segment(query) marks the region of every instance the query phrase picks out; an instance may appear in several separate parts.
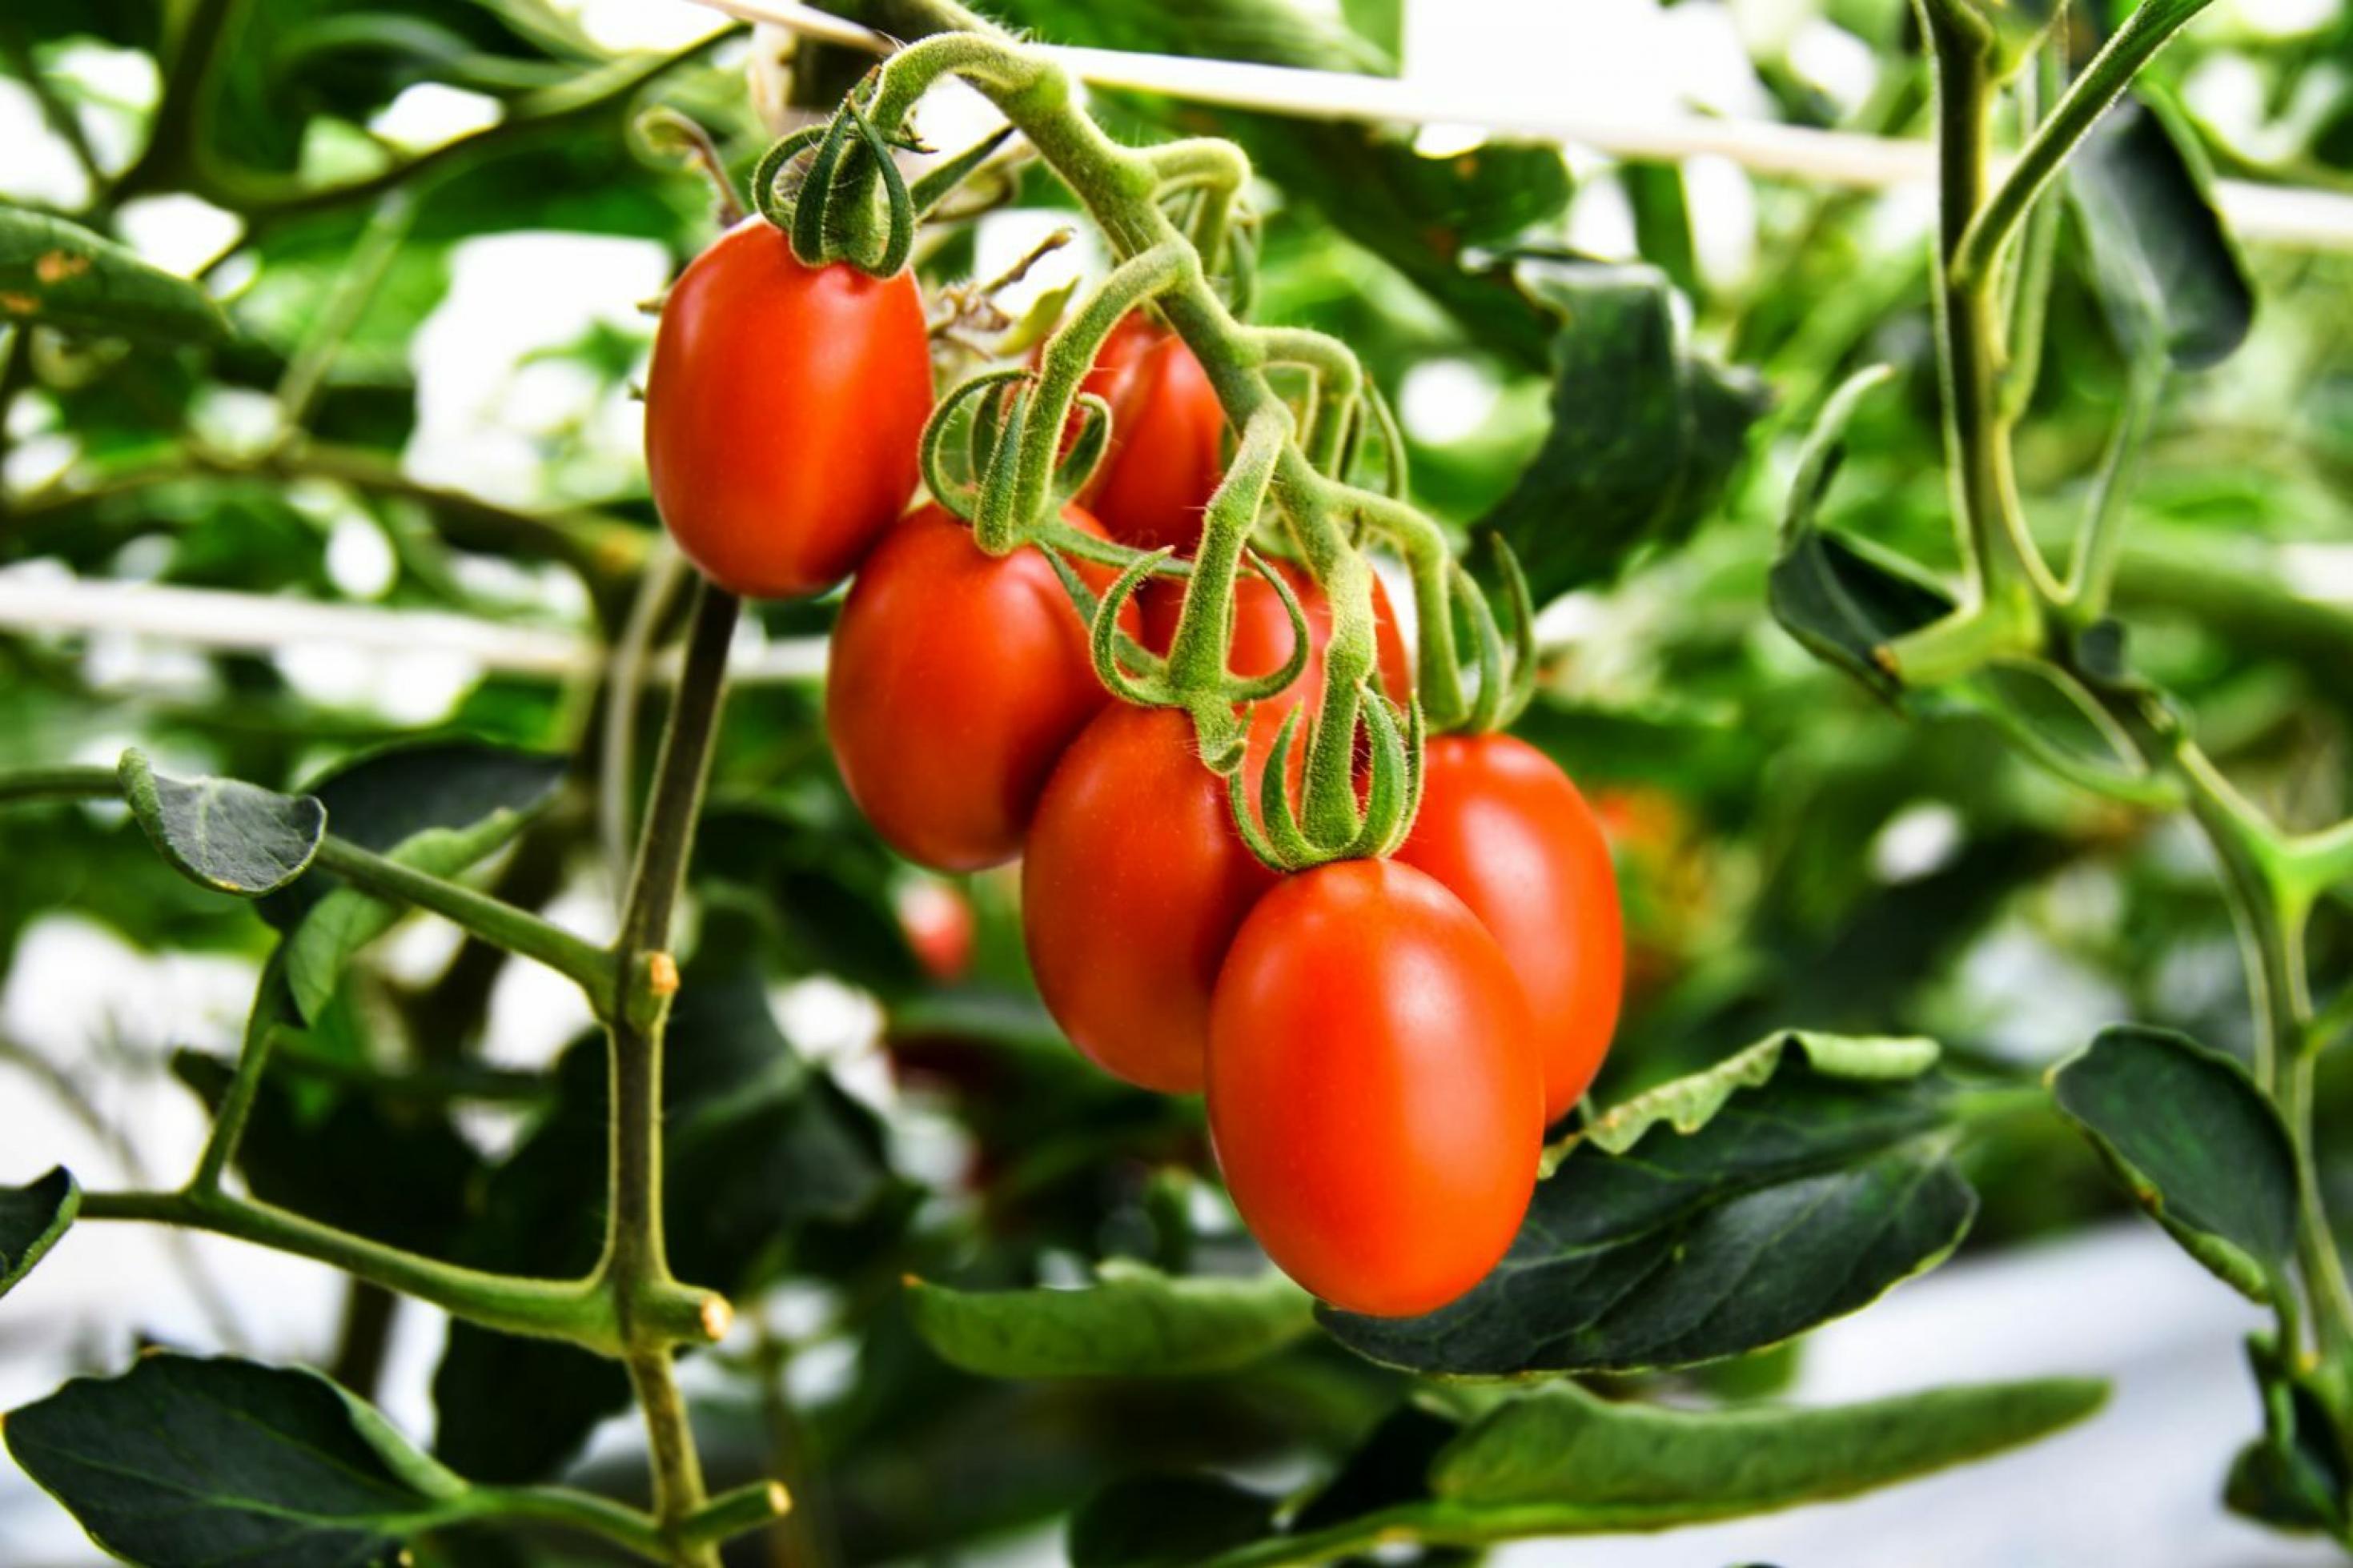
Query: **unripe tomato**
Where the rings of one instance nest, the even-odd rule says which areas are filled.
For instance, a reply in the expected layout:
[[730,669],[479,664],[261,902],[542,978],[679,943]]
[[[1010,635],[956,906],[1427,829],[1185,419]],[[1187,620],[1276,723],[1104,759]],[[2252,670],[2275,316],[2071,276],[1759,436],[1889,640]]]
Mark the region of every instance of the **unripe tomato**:
[[[1064,748],[1113,700],[1093,676],[1087,629],[1047,559],[1033,546],[991,558],[955,517],[934,505],[913,513],[890,530],[860,571],[834,630],[827,679],[826,721],[836,760],[851,795],[885,841],[911,859],[940,870],[973,870],[1016,856],[1040,793]],[[1094,520],[1072,506],[1063,515],[1071,525],[1101,536]],[[1099,592],[1108,584],[1108,571],[1086,564],[1080,570]]]
[[[1303,564],[1279,558],[1270,563],[1298,597],[1308,626],[1309,655],[1301,675],[1281,694],[1253,705],[1249,742],[1248,781],[1253,792],[1286,715],[1303,700],[1320,700],[1325,651],[1333,631],[1329,599]],[[1245,569],[1236,575],[1233,624],[1227,661],[1229,671],[1243,679],[1278,671],[1293,652],[1291,621],[1275,589],[1254,571]],[[1386,693],[1401,704],[1410,700],[1412,668],[1387,589],[1377,574],[1373,589],[1377,668]],[[1145,646],[1165,656],[1172,643],[1182,609],[1184,581],[1156,576],[1144,584],[1138,594]],[[1307,747],[1303,729],[1294,743],[1288,770],[1294,791],[1303,774]]]
[[744,596],[789,599],[825,592],[849,574],[907,505],[916,486],[919,440],[933,403],[925,310],[911,271],[878,279],[845,263],[805,268],[776,226],[754,216],[732,228],[685,269],[663,305],[646,393],[647,460],[653,495],[665,523],[685,554],[715,584]]
[[1610,851],[1599,823],[1567,774],[1535,747],[1506,734],[1434,736],[1427,745],[1424,792],[1419,816],[1397,858],[1435,878],[1472,909],[1508,958],[1529,999],[1544,1068],[1546,1121],[1565,1115],[1588,1088],[1609,1047],[1619,1013],[1624,970],[1623,926]]
[[1194,1092],[1202,1087],[1210,997],[1229,940],[1253,902],[1278,880],[1240,841],[1229,817],[1225,783],[1203,767],[1195,751],[1191,722],[1182,711],[1118,704],[1098,717],[1067,751],[1046,789],[1029,836],[1023,868],[1023,922],[1026,946],[1041,996],[1068,1037],[1091,1059],[1129,1082],[1167,1092]]
[[1349,860],[1290,876],[1258,902],[1235,936],[1214,994],[1207,1098],[1216,1153],[1237,1207],[1274,1262],[1313,1293],[1341,1309],[1385,1317],[1427,1313],[1462,1295],[1500,1260],[1519,1227],[1534,1188],[1544,1131],[1541,1072],[1527,1003],[1504,953],[1467,908],[1430,877],[1392,861]]
[[1189,553],[1200,540],[1205,507],[1223,477],[1226,417],[1207,373],[1183,340],[1140,311],[1124,318],[1110,332],[1080,388],[1104,397],[1113,413],[1109,447],[1082,498],[1114,539],[1145,549],[1169,547]]

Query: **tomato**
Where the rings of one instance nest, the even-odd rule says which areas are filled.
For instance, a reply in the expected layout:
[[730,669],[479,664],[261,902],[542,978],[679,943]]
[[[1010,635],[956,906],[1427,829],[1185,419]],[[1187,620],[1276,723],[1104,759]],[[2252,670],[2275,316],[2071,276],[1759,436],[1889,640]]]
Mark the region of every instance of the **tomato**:
[[1509,735],[1436,736],[1428,742],[1423,801],[1409,837],[1395,857],[1436,879],[1472,909],[1508,957],[1530,1001],[1544,1066],[1546,1122],[1562,1116],[1588,1088],[1609,1047],[1619,1012],[1624,969],[1624,932],[1610,852],[1598,820],[1567,774],[1538,750]]
[[842,262],[811,269],[796,260],[782,233],[756,216],[734,226],[688,266],[664,303],[645,395],[647,458],[654,500],[681,549],[711,580],[736,594],[768,599],[824,593],[850,573],[909,502],[916,487],[919,440],[933,403],[925,311],[912,272],[878,279]]
[[[1253,706],[1249,743],[1249,779],[1252,791],[1285,717],[1303,700],[1318,700],[1322,687],[1324,651],[1331,637],[1332,617],[1328,599],[1302,564],[1278,558],[1271,563],[1299,599],[1308,625],[1309,658],[1299,678],[1281,694]],[[1246,569],[1236,576],[1234,623],[1226,662],[1232,674],[1248,679],[1281,669],[1293,652],[1293,627],[1277,591],[1255,572]],[[1386,692],[1402,703],[1411,692],[1411,664],[1386,588],[1377,574],[1373,587],[1377,668]],[[1164,655],[1171,645],[1181,612],[1184,585],[1182,580],[1154,577],[1138,591],[1145,645]],[[1295,742],[1288,768],[1294,789],[1303,774],[1306,752],[1304,730]]]
[[[966,526],[935,505],[903,519],[888,531],[858,574],[834,630],[827,679],[826,716],[828,737],[849,792],[885,841],[911,859],[941,870],[972,870],[1014,858],[1045,784],[1063,749],[1112,700],[1092,673],[1087,629],[1046,558],[1032,546],[996,558],[982,552]],[[1100,536],[1100,525],[1073,506],[1063,514],[1071,524]],[[1097,591],[1108,585],[1109,571],[1082,566]]]
[[1168,1092],[1193,1092],[1201,1088],[1210,997],[1229,942],[1254,901],[1279,879],[1240,842],[1229,814],[1225,783],[1204,768],[1196,753],[1190,720],[1179,710],[1119,704],[1099,716],[1064,755],[1041,799],[1028,841],[1023,868],[1023,921],[1026,944],[1041,997],[1071,1042],[1097,1064],[1130,1082]]
[[1430,877],[1391,860],[1334,862],[1288,878],[1258,902],[1236,935],[1216,986],[1210,1026],[1208,1104],[1216,1152],[1238,1210],[1276,1264],[1314,1294],[1343,1310],[1388,1317],[1426,1313],[1459,1297],[1485,1275],[1508,1249],[1532,1195],[1544,1134],[1541,1071],[1529,1007],[1506,957],[1469,909]]
[[1114,325],[1080,388],[1104,397],[1113,412],[1110,445],[1081,500],[1101,519],[1111,537],[1144,549],[1168,547],[1189,553],[1201,537],[1203,510],[1223,477],[1226,417],[1205,370],[1183,340],[1140,311]]

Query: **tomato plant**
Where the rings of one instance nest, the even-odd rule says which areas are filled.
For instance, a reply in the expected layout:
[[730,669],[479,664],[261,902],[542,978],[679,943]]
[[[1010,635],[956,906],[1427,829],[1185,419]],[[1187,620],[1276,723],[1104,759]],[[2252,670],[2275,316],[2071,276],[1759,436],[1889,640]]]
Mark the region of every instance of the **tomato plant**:
[[672,536],[697,567],[732,592],[758,598],[797,597],[827,591],[853,570],[907,505],[915,487],[917,440],[931,407],[930,363],[923,303],[911,273],[879,279],[843,262],[807,267],[775,226],[755,216],[733,227],[691,265],[666,295],[647,389],[646,462],[655,500]]
[[[2328,1050],[2353,1019],[2345,527],[2348,89],[2344,7],[1908,0],[1576,6],[1505,19],[1466,5],[1113,0],[825,0],[824,8],[474,5],[19,4],[0,37],[0,1533],[8,1561],[538,1567],[1069,1560],[1082,1568],[1466,1560],[1520,1538],[1704,1526],[1687,1556],[1875,1562],[1915,1526],[1959,1563],[2249,1555],[2249,1524],[2353,1542],[2353,1297],[2337,1238],[2353,1089]],[[2096,1413],[2111,1378],[2146,1412],[1944,1493],[1841,1500],[2037,1440]],[[2178,1479],[2211,1471],[2232,1518],[2189,1526]],[[2196,1368],[2229,1365],[2257,1399],[2211,1400]]]

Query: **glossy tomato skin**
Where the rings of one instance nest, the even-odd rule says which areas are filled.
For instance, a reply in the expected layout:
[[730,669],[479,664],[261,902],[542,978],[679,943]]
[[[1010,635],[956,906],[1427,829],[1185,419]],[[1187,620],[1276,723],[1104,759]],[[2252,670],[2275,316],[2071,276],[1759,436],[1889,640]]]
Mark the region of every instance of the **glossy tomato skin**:
[[1201,766],[1189,720],[1181,711],[1117,704],[1097,718],[1064,755],[1040,802],[1025,850],[1022,893],[1025,942],[1042,999],[1069,1037],[1090,1059],[1127,1081],[1168,1093],[1196,1092],[1202,1087],[1211,994],[1232,934],[1257,899],[1278,880],[1242,844],[1230,821],[1224,782]]
[[1113,412],[1111,443],[1082,498],[1113,538],[1145,549],[1172,548],[1189,553],[1203,531],[1203,510],[1223,476],[1225,417],[1207,373],[1190,349],[1170,331],[1138,311],[1121,320],[1108,337],[1080,388],[1105,398]]
[[1565,1115],[1589,1086],[1606,1053],[1617,1021],[1624,977],[1624,931],[1609,847],[1597,818],[1565,772],[1535,748],[1507,734],[1434,736],[1427,744],[1424,796],[1410,835],[1395,858],[1435,878],[1472,910],[1505,953],[1528,996],[1545,1065],[1546,1122]]
[[647,461],[655,502],[683,552],[717,584],[747,597],[788,598],[821,594],[846,577],[906,507],[916,487],[918,442],[933,402],[924,306],[911,271],[879,280],[844,263],[804,268],[775,226],[754,216],[732,228],[686,268],[665,300],[646,391]]
[[[1063,750],[1112,700],[1092,671],[1087,629],[1044,555],[1029,546],[999,558],[982,552],[967,526],[934,504],[910,515],[891,529],[860,571],[834,630],[828,668],[826,714],[828,738],[849,794],[886,842],[910,859],[942,871],[967,871],[1008,860],[1018,854],[1039,796]],[[1100,535],[1099,524],[1073,506],[1063,514],[1072,525]],[[1092,567],[1082,569],[1100,592],[1110,574]]]
[[1292,875],[1257,903],[1233,941],[1214,994],[1207,1099],[1216,1152],[1237,1208],[1275,1263],[1308,1289],[1343,1310],[1385,1317],[1423,1314],[1455,1300],[1483,1277],[1510,1247],[1532,1194],[1543,1138],[1541,1072],[1527,1004],[1503,952],[1468,909],[1430,878],[1393,861],[1352,860]]
[[[1247,779],[1253,795],[1274,741],[1288,713],[1302,701],[1321,693],[1325,652],[1333,631],[1330,601],[1305,569],[1296,563],[1277,559],[1271,563],[1297,597],[1308,625],[1310,655],[1301,675],[1281,695],[1257,702],[1251,710]],[[1254,571],[1243,571],[1235,579],[1233,633],[1228,649],[1228,669],[1240,678],[1252,678],[1278,671],[1293,654],[1293,627],[1277,591]],[[1387,588],[1376,574],[1373,590],[1377,668],[1385,691],[1396,701],[1409,701],[1412,688],[1412,668]],[[1154,577],[1138,591],[1144,642],[1153,651],[1165,654],[1172,643],[1182,608],[1184,584],[1178,580]],[[1288,770],[1294,791],[1304,773],[1304,731],[1295,742]]]

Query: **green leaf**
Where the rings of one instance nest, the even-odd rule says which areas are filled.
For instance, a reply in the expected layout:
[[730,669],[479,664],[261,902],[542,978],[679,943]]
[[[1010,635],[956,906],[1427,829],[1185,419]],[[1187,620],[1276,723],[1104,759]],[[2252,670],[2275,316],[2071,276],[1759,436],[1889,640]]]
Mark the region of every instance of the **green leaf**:
[[1841,669],[1892,702],[1905,695],[1900,681],[1877,661],[1877,650],[1898,637],[1936,620],[1952,609],[1953,601],[1942,587],[1915,564],[1874,545],[1825,530],[1807,529],[1787,542],[1768,577],[1768,604],[1775,619],[1815,656]]
[[1474,1422],[1437,1458],[1430,1481],[1441,1505],[1476,1520],[1482,1510],[1533,1509],[1546,1516],[1529,1531],[1638,1530],[1746,1515],[1853,1494],[2037,1439],[2091,1414],[2105,1399],[2105,1384],[2090,1379],[2049,1380],[1945,1388],[1842,1406],[1811,1409],[1754,1407],[1699,1413],[1602,1400],[1571,1384],[1553,1386],[1508,1402]]
[[1936,1041],[1921,1037],[1855,1037],[1805,1031],[1788,1031],[1762,1040],[1701,1072],[1675,1079],[1617,1105],[1564,1140],[1563,1154],[1577,1142],[1589,1140],[1611,1154],[1626,1154],[1652,1127],[1664,1121],[1678,1133],[1694,1133],[1714,1118],[1736,1091],[1769,1083],[1791,1046],[1802,1050],[1807,1067],[1826,1077],[1861,1081],[1898,1081],[1916,1078],[1936,1065],[1940,1052]]
[[72,1513],[101,1548],[149,1568],[212,1568],[233,1560],[243,1568],[353,1568],[397,1561],[403,1539],[444,1517],[466,1490],[464,1482],[416,1450],[369,1407],[318,1373],[232,1360],[151,1353],[117,1378],[75,1380],[45,1399],[11,1414],[2,1430],[16,1462]]
[[1077,1289],[1038,1289],[974,1293],[914,1280],[908,1289],[909,1313],[918,1331],[947,1362],[969,1371],[997,1377],[1155,1376],[1224,1371],[1248,1364],[1297,1338],[1311,1326],[1309,1297],[1277,1273],[1251,1279],[1172,1278],[1137,1263],[1114,1259],[1099,1266],[1100,1284]]
[[227,316],[198,285],[144,262],[132,250],[69,221],[0,202],[0,324],[30,323],[70,332],[90,332],[152,342],[215,344],[232,336]]
[[2318,1386],[2327,1370],[2306,1369],[2282,1356],[2270,1335],[2259,1333],[2248,1336],[2249,1359],[2264,1406],[2264,1435],[2242,1447],[2234,1459],[2226,1482],[2224,1500],[2231,1510],[2281,1529],[2343,1534],[2348,1494],[2353,1490],[2353,1464],[2345,1452],[2329,1404]]
[[2128,346],[2158,336],[2175,365],[2186,369],[2210,368],[2242,344],[2252,327],[2256,298],[2246,265],[2214,202],[2210,174],[2196,137],[2168,101],[2146,85],[2113,108],[2091,132],[2068,164],[2068,188],[2088,241],[2095,283],[2116,333]]
[[71,1174],[58,1166],[37,1180],[24,1186],[0,1188],[0,1297],[4,1297],[37,1265],[72,1224],[79,1205],[80,1191]]
[[1271,1532],[1276,1500],[1214,1477],[1198,1475],[1146,1475],[1123,1479],[1103,1489],[1073,1514],[1067,1534],[1070,1568],[1187,1568]]
[[[1427,1373],[1478,1377],[1690,1365],[1771,1345],[1866,1304],[1893,1285],[1942,1261],[1974,1215],[1975,1195],[1947,1157],[1951,1086],[1926,1069],[1918,1042],[1821,1041],[1769,1053],[1770,1075],[1749,1084],[1769,1054],[1759,1050],[1634,1101],[1610,1136],[1642,1139],[1638,1152],[1617,1155],[1594,1138],[1578,1139],[1537,1190],[1519,1236],[1497,1269],[1457,1302],[1419,1319],[1379,1319],[1321,1310],[1324,1325],[1345,1344],[1376,1361]],[[1683,1112],[1697,1130],[1663,1140],[1650,1130]]]
[[124,752],[118,772],[133,815],[165,861],[202,886],[240,897],[258,898],[288,885],[305,871],[325,832],[326,810],[317,798],[280,795],[238,780],[214,778],[179,780],[156,773],[143,753],[134,748]]
[[2298,1197],[2294,1146],[2276,1110],[2235,1060],[2176,1032],[2137,1026],[2115,1026],[2102,1031],[2084,1050],[2052,1070],[2052,1086],[2058,1106],[2089,1135],[2137,1198],[2193,1256],[2227,1282],[2258,1301],[2269,1300],[2268,1276],[2283,1275],[2293,1263]]
[[1761,384],[1743,372],[1725,371],[1692,356],[1682,347],[1668,279],[1654,268],[1530,259],[1518,268],[1525,286],[1552,311],[1550,430],[1512,490],[1482,521],[1504,532],[1518,554],[1538,604],[1612,575],[1638,546],[1683,538],[1713,502],[1745,448],[1747,428],[1768,403]]
[[[431,874],[449,877],[477,863],[509,841],[554,797],[568,769],[567,760],[459,740],[403,744],[366,753],[313,780],[308,793],[326,805],[339,837]],[[329,1002],[351,957],[397,921],[399,907],[345,885],[341,879],[323,873],[290,886],[264,902],[263,917],[290,932],[286,973],[293,998],[306,1021],[317,1018]]]

